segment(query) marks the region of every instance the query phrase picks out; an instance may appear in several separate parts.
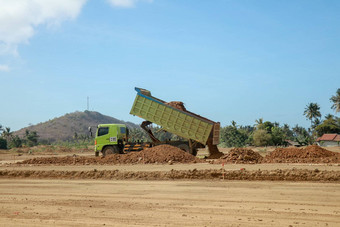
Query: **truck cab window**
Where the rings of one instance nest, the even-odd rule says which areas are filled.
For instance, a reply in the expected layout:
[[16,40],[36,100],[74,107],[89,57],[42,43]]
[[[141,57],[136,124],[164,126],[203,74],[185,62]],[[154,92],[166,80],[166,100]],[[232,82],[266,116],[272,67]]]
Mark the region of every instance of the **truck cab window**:
[[109,130],[109,128],[107,127],[102,127],[98,129],[98,136],[100,136],[108,134]]

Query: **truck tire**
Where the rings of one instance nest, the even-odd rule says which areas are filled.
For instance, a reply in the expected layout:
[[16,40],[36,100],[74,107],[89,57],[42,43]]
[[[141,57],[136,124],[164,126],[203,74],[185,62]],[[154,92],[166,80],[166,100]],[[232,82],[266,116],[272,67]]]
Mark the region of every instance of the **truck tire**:
[[119,154],[119,150],[118,147],[114,146],[108,146],[104,148],[102,152],[103,156],[104,157],[108,155],[117,154]]
[[95,153],[95,157],[98,157],[99,156],[99,152],[97,150]]

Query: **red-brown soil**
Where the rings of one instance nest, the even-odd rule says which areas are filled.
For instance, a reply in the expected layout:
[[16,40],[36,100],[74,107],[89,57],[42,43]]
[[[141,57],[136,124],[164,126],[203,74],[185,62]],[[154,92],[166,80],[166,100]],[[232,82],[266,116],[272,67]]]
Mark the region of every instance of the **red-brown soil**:
[[143,163],[147,164],[152,163],[161,164],[168,163],[166,164],[179,163],[190,163],[203,162],[203,161],[188,153],[176,147],[168,145],[160,145],[137,152],[131,152],[127,154],[117,154],[109,155],[104,158],[100,157],[88,157],[80,156],[54,157],[43,157],[30,159],[19,163],[20,164],[30,164],[67,165],[99,165],[122,164],[134,164]]
[[260,180],[281,181],[313,181],[336,182],[340,181],[340,171],[320,171],[317,169],[313,170],[301,169],[289,169],[283,170],[279,169],[275,170],[256,170],[252,171],[242,170],[236,170],[228,171],[213,169],[199,170],[195,169],[191,170],[152,171],[130,171],[108,170],[103,170],[99,171],[95,169],[91,171],[57,171],[53,170],[49,171],[27,170],[0,170],[0,178],[36,178],[43,179],[41,178],[54,179],[109,179],[124,180],[128,179],[149,180],[164,180],[185,179],[218,180],[222,179],[227,180],[249,180],[256,181]]
[[180,110],[185,111],[186,111],[186,108],[184,107],[184,103],[179,101],[174,101],[170,102],[167,102],[166,104]]
[[211,137],[210,137],[207,142],[208,149],[209,153],[208,159],[217,159],[224,155],[224,153],[220,152],[217,146],[218,145],[213,145],[213,142]]
[[340,153],[330,151],[323,148],[317,145],[313,145],[303,148],[290,147],[288,148],[277,148],[265,157],[264,162],[269,163],[340,163]]
[[239,164],[237,163],[246,164],[252,164],[261,163],[263,159],[263,158],[259,153],[254,151],[250,149],[244,148],[232,148],[228,153],[220,158],[221,159],[227,163],[232,163]]

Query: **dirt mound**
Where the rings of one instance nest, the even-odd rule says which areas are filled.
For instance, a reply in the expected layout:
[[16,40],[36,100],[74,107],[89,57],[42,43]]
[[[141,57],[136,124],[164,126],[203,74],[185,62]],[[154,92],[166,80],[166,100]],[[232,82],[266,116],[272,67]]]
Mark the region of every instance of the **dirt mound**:
[[42,178],[51,179],[97,179],[138,180],[169,180],[188,179],[231,180],[246,180],[261,181],[265,180],[276,181],[311,181],[338,182],[340,179],[340,171],[321,171],[317,169],[313,170],[293,169],[283,170],[279,169],[275,170],[256,170],[252,171],[244,170],[235,170],[229,171],[206,169],[208,170],[199,170],[195,169],[191,170],[152,171],[138,171],[134,172],[130,171],[108,170],[103,170],[99,171],[95,169],[91,171],[57,171],[53,170],[49,171],[19,170],[0,170],[0,178],[33,178],[44,179]]
[[190,154],[184,151],[179,148],[169,145],[164,144],[166,145],[161,145],[146,149],[140,152],[141,153],[138,158],[142,156],[145,163],[167,163],[171,162],[184,163],[201,162],[203,161]]
[[184,107],[184,103],[179,101],[173,101],[171,102],[167,102],[166,104],[171,106],[177,109],[184,111],[186,111],[186,108]]
[[277,148],[265,157],[264,162],[271,163],[340,163],[340,153],[330,151],[323,148],[317,145],[312,145],[305,148],[288,147],[290,148]]
[[17,164],[37,164],[42,165],[46,164],[51,165],[88,165],[92,164],[97,165],[124,164],[134,164],[143,163],[147,164],[156,163],[162,164],[183,163],[192,163],[201,162],[203,161],[190,154],[185,152],[178,148],[173,146],[167,145],[160,145],[137,152],[133,152],[126,154],[117,154],[109,155],[104,158],[100,157],[69,156],[65,157],[53,157],[35,158],[23,161],[23,162]]
[[213,145],[213,142],[211,137],[210,137],[207,142],[207,144],[209,152],[209,156],[206,158],[211,159],[217,159],[224,155],[224,153],[220,152],[217,146],[218,145]]
[[220,158],[221,159],[225,160],[226,163],[233,163],[250,164],[261,163],[263,159],[263,157],[258,153],[250,149],[244,148],[233,148],[225,155]]

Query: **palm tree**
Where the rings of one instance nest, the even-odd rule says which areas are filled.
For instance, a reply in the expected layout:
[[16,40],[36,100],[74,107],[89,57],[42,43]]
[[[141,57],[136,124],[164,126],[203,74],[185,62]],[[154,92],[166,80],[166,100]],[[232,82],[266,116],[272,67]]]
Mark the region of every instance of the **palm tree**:
[[312,128],[314,129],[319,125],[321,124],[321,120],[319,118],[315,118],[315,120],[313,122]]
[[256,126],[257,130],[258,129],[262,126],[264,122],[263,123],[263,118],[260,118],[254,121],[257,123],[253,126]]
[[234,128],[238,127],[237,126],[237,123],[233,120],[232,119],[231,123]]
[[340,88],[338,88],[336,94],[330,98],[330,101],[334,103],[333,104],[331,108],[335,110],[336,113],[340,112]]
[[327,114],[325,117],[325,120],[333,119],[335,117],[331,114]]
[[305,115],[307,119],[309,119],[311,122],[311,128],[313,124],[313,119],[316,119],[321,117],[320,108],[320,106],[316,103],[309,103],[306,107],[304,112],[303,115]]
[[13,132],[11,132],[9,127],[7,127],[3,130],[2,135],[7,141],[11,136],[12,136]]

